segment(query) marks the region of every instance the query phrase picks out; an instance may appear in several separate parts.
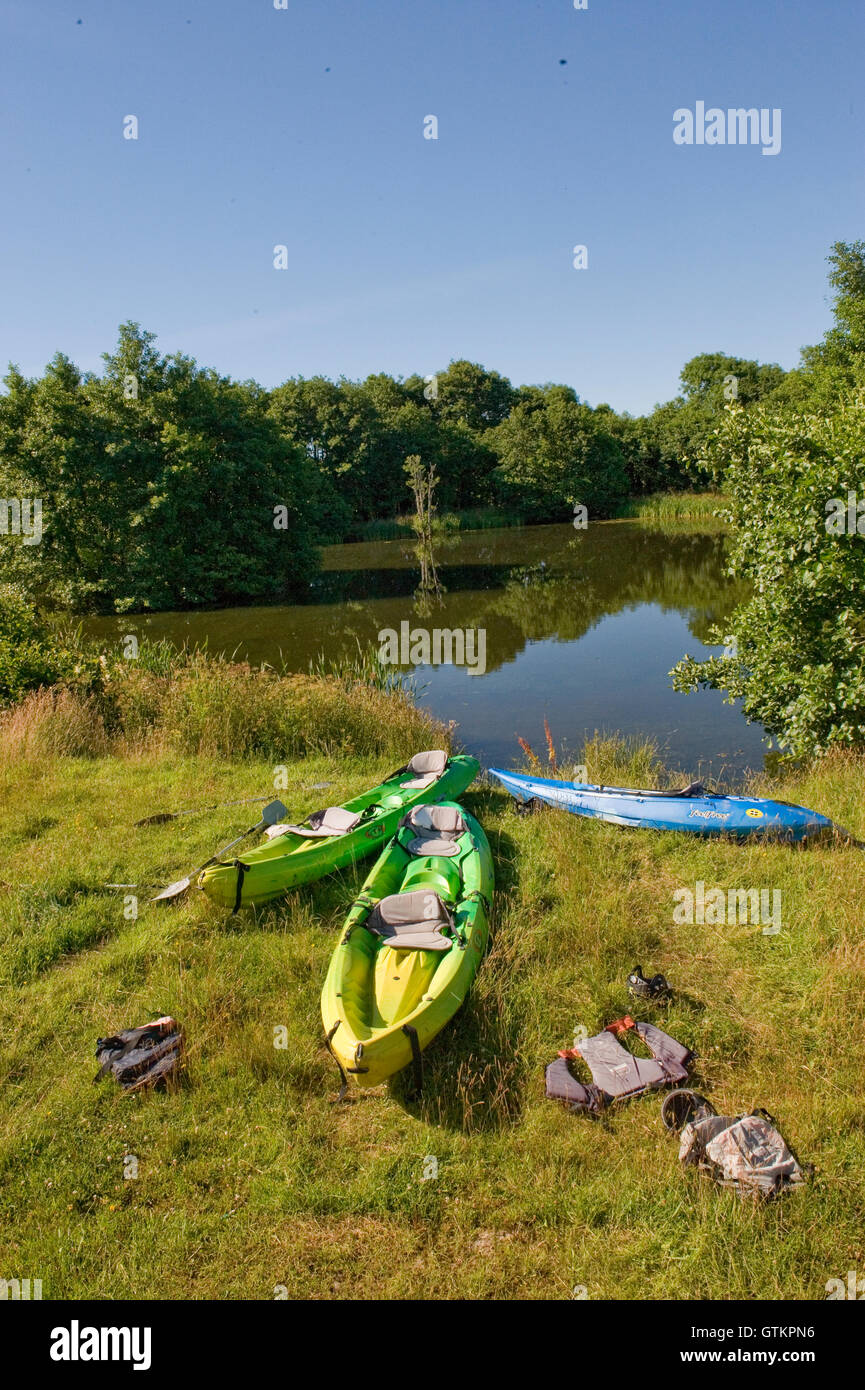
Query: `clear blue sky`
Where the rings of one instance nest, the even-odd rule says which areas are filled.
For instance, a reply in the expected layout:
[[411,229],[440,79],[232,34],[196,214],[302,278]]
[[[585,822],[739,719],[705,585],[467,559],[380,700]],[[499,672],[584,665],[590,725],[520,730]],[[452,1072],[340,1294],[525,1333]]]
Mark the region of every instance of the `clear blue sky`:
[[[86,369],[98,369],[120,321],[133,318],[156,333],[162,351],[183,350],[226,373],[273,386],[290,375],[432,372],[457,356],[470,357],[521,382],[565,381],[591,402],[639,412],[675,394],[680,365],[696,352],[721,350],[793,366],[801,344],[818,340],[829,323],[824,258],[833,240],[865,237],[865,2],[861,0],[594,0],[581,12],[568,0],[290,0],[284,12],[262,0],[4,0],[0,17],[3,215],[0,224],[0,358],[35,376],[58,348]],[[782,151],[772,158],[756,147],[675,146],[672,112],[699,100],[709,106],[782,108]],[[272,269],[273,246],[289,246],[289,270]],[[140,139],[123,140],[123,117],[139,116]],[[588,270],[571,267],[576,242],[589,246]],[[439,120],[439,140],[423,139],[423,117]]]

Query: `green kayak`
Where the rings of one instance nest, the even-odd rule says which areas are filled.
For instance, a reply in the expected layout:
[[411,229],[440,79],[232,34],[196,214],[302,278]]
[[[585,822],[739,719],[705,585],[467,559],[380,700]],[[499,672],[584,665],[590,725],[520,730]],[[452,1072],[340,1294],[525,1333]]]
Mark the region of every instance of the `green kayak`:
[[236,910],[261,905],[280,897],[288,891],[362,859],[375,852],[393,835],[401,818],[417,804],[460,795],[478,774],[478,760],[466,755],[448,756],[444,751],[434,750],[416,754],[406,765],[390,775],[383,783],[342,805],[315,812],[300,825],[270,827],[268,841],[230,861],[220,861],[200,873],[199,886],[218,905]]
[[461,1006],[478,968],[488,938],[490,906],[494,883],[491,850],[479,822],[453,801],[415,807],[374,866],[348,916],[345,931],[332,956],[320,1003],[328,1046],[345,1080],[363,1087],[375,1086],[413,1062],[419,1084],[422,1051]]

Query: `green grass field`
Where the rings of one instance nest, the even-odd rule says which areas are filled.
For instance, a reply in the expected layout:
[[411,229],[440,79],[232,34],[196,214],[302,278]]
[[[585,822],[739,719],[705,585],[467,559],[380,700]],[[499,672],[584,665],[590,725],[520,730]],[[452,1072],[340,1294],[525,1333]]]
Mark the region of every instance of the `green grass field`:
[[[491,947],[467,1004],[427,1053],[425,1094],[408,1104],[401,1081],[336,1105],[337,1075],[322,1045],[318,994],[342,919],[365,868],[328,879],[255,916],[226,917],[199,894],[175,909],[147,905],[147,891],[188,871],[255,818],[255,808],[234,808],[138,830],[132,822],[156,811],[269,792],[273,764],[152,751],[92,758],[39,757],[0,763],[0,1026],[3,1038],[0,1108],[0,1278],[42,1278],[44,1298],[454,1298],[621,1299],[822,1299],[827,1280],[863,1265],[865,1241],[862,862],[858,851],[834,844],[809,849],[707,842],[587,823],[554,811],[519,819],[508,797],[481,786],[465,798],[491,837],[498,879]],[[661,1127],[659,1096],[642,1097],[592,1122],[543,1099],[543,1067],[583,1024],[592,1032],[629,1010],[657,1022],[700,1053],[695,1082],[725,1112],[765,1105],[816,1177],[806,1191],[769,1205],[753,1206],[678,1168],[676,1140]],[[176,1092],[126,1096],[110,1081],[94,1085],[96,1038],[167,1012],[181,1021],[189,1039],[187,1078]],[[780,888],[783,930],[772,938],[756,926],[674,926],[672,893],[701,879],[708,886]],[[376,783],[393,760],[320,755],[292,762],[283,799],[295,816]],[[779,787],[781,793],[822,810],[865,838],[865,760],[837,757]],[[672,1003],[635,1008],[624,981],[635,963],[667,974],[676,991]],[[125,895],[139,897],[138,919],[124,916]]]

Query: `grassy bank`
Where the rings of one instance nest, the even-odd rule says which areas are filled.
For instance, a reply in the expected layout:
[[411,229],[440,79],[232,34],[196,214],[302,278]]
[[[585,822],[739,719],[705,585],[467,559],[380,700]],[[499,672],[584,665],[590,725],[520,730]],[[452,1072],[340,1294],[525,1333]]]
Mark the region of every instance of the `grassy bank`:
[[[365,870],[345,871],[253,916],[227,917],[198,895],[174,910],[147,906],[148,889],[185,872],[251,822],[250,808],[234,808],[135,830],[132,823],[154,812],[269,792],[273,758],[207,753],[168,736],[160,746],[117,741],[97,757],[59,757],[34,745],[26,759],[0,759],[3,1089],[0,1093],[0,1276],[42,1278],[44,1297],[271,1298],[279,1284],[293,1297],[568,1298],[582,1285],[590,1298],[823,1298],[826,1279],[862,1266],[865,1041],[862,1034],[861,858],[853,849],[740,846],[616,829],[553,813],[518,819],[508,798],[482,785],[465,798],[490,835],[498,873],[492,944],[467,1005],[427,1053],[427,1084],[422,1102],[408,1104],[400,1083],[335,1106],[336,1077],[321,1042],[318,994],[343,917]],[[805,1193],[757,1208],[679,1171],[675,1142],[660,1126],[658,1097],[641,1098],[597,1123],[571,1115],[543,1098],[543,1067],[583,1023],[591,1032],[629,1009],[624,976],[637,963],[667,974],[676,990],[672,1004],[639,1009],[699,1052],[695,1081],[723,1111],[766,1105],[818,1177]],[[188,1079],[176,1093],[129,1097],[93,1080],[95,1038],[165,1012],[183,1021],[189,1039]],[[335,746],[286,757],[288,786],[279,793],[295,817],[371,785],[394,765],[393,747],[343,756]],[[772,938],[754,926],[674,926],[673,889],[699,881],[709,886],[779,887],[783,930]],[[777,787],[779,793],[818,807],[863,836],[864,760],[838,757]],[[609,744],[588,749],[589,768],[611,782],[617,769],[659,777],[644,753]],[[419,745],[390,723],[402,755]],[[133,1154],[139,1177],[124,1180],[124,1163]],[[287,1028],[287,1048],[273,1047],[278,1027]]]
[[[467,532],[524,525],[523,515],[511,509],[491,507],[478,507],[454,512],[443,513],[436,519],[439,529],[449,532],[463,531]],[[350,538],[362,541],[379,541],[416,537],[409,517],[395,517],[367,522],[357,529],[357,535]]]
[[[660,492],[644,496],[625,499],[617,505],[613,513],[613,519],[635,519],[658,522],[694,521],[715,520],[717,509],[725,500],[719,493]],[[449,513],[439,518],[440,527],[449,531],[471,531],[525,525],[525,518],[515,512],[499,508],[478,508],[456,513]],[[371,541],[412,538],[414,534],[408,518],[396,518],[372,521],[359,528],[356,540]],[[563,514],[562,521],[568,521],[567,515]]]

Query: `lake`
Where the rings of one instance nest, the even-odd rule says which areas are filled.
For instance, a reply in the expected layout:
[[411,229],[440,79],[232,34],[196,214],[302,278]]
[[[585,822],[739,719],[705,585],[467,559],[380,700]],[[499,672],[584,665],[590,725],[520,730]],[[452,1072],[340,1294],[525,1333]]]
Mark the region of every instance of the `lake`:
[[685,652],[698,658],[717,650],[704,644],[711,626],[723,622],[747,591],[724,575],[726,536],[713,522],[660,528],[641,521],[593,523],[583,532],[566,524],[462,533],[435,543],[435,570],[442,593],[417,597],[420,575],[414,542],[398,540],[327,547],[308,602],[301,605],[246,608],[91,620],[87,630],[113,642],[127,633],[209,644],[209,650],[304,672],[318,655],[356,655],[356,641],[381,645],[380,632],[420,634],[459,629],[485,634],[485,659],[471,675],[465,666],[415,664],[411,669],[422,702],[443,720],[456,720],[459,740],[485,764],[509,764],[522,757],[517,734],[541,753],[546,715],[561,758],[575,758],[584,737],[597,730],[655,737],[669,766],[691,777],[701,775],[736,782],[748,768],[761,768],[766,750],[761,730],[714,691],[681,696],[672,691],[667,672]]

